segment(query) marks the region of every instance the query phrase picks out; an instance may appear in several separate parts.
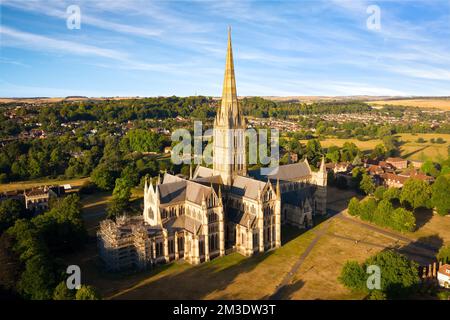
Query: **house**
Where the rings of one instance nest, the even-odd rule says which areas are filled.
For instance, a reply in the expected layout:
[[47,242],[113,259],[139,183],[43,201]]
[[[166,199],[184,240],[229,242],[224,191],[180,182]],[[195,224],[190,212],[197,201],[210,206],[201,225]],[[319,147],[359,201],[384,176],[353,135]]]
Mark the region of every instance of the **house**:
[[338,163],[330,163],[326,164],[326,168],[330,171],[332,171],[336,174],[337,173],[341,173],[350,172],[353,168],[352,164],[349,162],[340,162]]
[[390,164],[396,169],[398,170],[407,168],[408,164],[408,161],[405,159],[398,157],[390,157],[386,159],[386,162]]
[[450,289],[450,264],[445,264],[441,266],[438,271],[437,278],[440,286],[445,288]]
[[380,175],[380,177],[382,180],[384,185],[387,187],[402,188],[404,184],[409,178],[410,177],[400,176],[394,173],[384,173]]
[[25,204],[25,208],[36,213],[39,213],[48,209],[49,207],[49,201],[51,197],[57,197],[57,194],[51,189],[47,187],[42,187],[38,188],[35,188],[24,192]]
[[415,168],[420,169],[422,166],[424,162],[422,161],[414,160],[410,160],[410,162],[413,166]]
[[412,169],[408,169],[398,174],[400,176],[406,177],[408,178],[412,178],[424,181],[428,183],[430,183],[435,179],[431,176],[429,176],[421,172],[420,172],[415,168],[410,168]]

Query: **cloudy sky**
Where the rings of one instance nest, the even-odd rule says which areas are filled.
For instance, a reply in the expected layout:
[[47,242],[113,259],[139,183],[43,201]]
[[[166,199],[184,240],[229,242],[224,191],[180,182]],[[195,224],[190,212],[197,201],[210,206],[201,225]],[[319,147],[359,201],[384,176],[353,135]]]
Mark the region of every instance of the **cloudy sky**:
[[[450,95],[450,0],[359,1],[355,0],[261,1],[216,1],[84,0],[0,0],[1,15],[0,36],[0,97],[87,95],[98,96],[220,95],[225,62],[227,26],[231,24],[237,82],[239,95]],[[67,24],[69,5],[79,5],[81,29],[68,29]],[[380,10],[380,26],[375,25],[370,5],[377,5]]]

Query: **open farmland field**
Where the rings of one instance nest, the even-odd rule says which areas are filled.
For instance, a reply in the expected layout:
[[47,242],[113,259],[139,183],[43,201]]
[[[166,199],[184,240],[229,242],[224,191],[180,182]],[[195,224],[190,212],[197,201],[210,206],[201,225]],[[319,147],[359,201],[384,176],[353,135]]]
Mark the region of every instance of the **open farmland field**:
[[437,109],[446,111],[450,111],[450,98],[446,99],[408,99],[392,100],[370,101],[366,103],[373,105],[377,105],[384,106],[382,105],[404,106],[409,107],[430,108]]
[[[448,155],[448,147],[450,144],[450,134],[438,134],[431,133],[427,134],[419,134],[415,135],[411,134],[400,134],[396,135],[401,143],[400,148],[401,156],[410,160],[419,160],[423,161],[429,159],[435,161],[446,159]],[[363,151],[370,151],[378,144],[383,142],[379,139],[364,141],[360,141],[356,139],[347,139],[327,138],[327,139],[320,141],[321,145],[326,148],[334,145],[340,147],[342,147],[345,142],[353,142]],[[445,143],[439,144],[435,143],[431,143],[431,139],[436,139],[440,137],[445,141]],[[416,142],[418,138],[422,138],[426,141],[422,143]],[[307,140],[302,140],[301,143],[307,143]]]

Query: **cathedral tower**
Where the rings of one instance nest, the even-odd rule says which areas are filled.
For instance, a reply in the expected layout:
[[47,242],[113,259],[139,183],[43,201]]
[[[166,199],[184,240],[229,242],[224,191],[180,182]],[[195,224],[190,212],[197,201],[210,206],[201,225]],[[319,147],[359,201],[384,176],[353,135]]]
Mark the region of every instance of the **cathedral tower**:
[[236,86],[231,39],[231,30],[229,27],[228,34],[228,43],[221,106],[217,113],[214,124],[213,157],[213,166],[214,174],[220,174],[225,185],[231,185],[234,177],[237,175],[247,175],[246,156],[245,133],[246,126],[245,119],[240,109],[236,90]]

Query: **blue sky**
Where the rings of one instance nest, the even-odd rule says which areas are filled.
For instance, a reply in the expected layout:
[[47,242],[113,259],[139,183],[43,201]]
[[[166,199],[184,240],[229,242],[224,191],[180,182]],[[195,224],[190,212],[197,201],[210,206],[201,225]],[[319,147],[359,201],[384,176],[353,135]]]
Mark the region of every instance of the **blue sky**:
[[[1,12],[0,41],[0,96],[7,97],[84,95],[89,96],[115,96],[220,95],[225,62],[227,26],[231,24],[238,95],[288,96],[300,95],[450,95],[450,0],[406,1],[356,1],[347,0],[313,1],[208,1],[76,0],[0,0]],[[81,29],[69,30],[66,25],[67,6],[77,4],[81,10]],[[370,14],[366,12],[369,5],[379,5],[381,26],[379,30],[368,30],[366,22]]]

